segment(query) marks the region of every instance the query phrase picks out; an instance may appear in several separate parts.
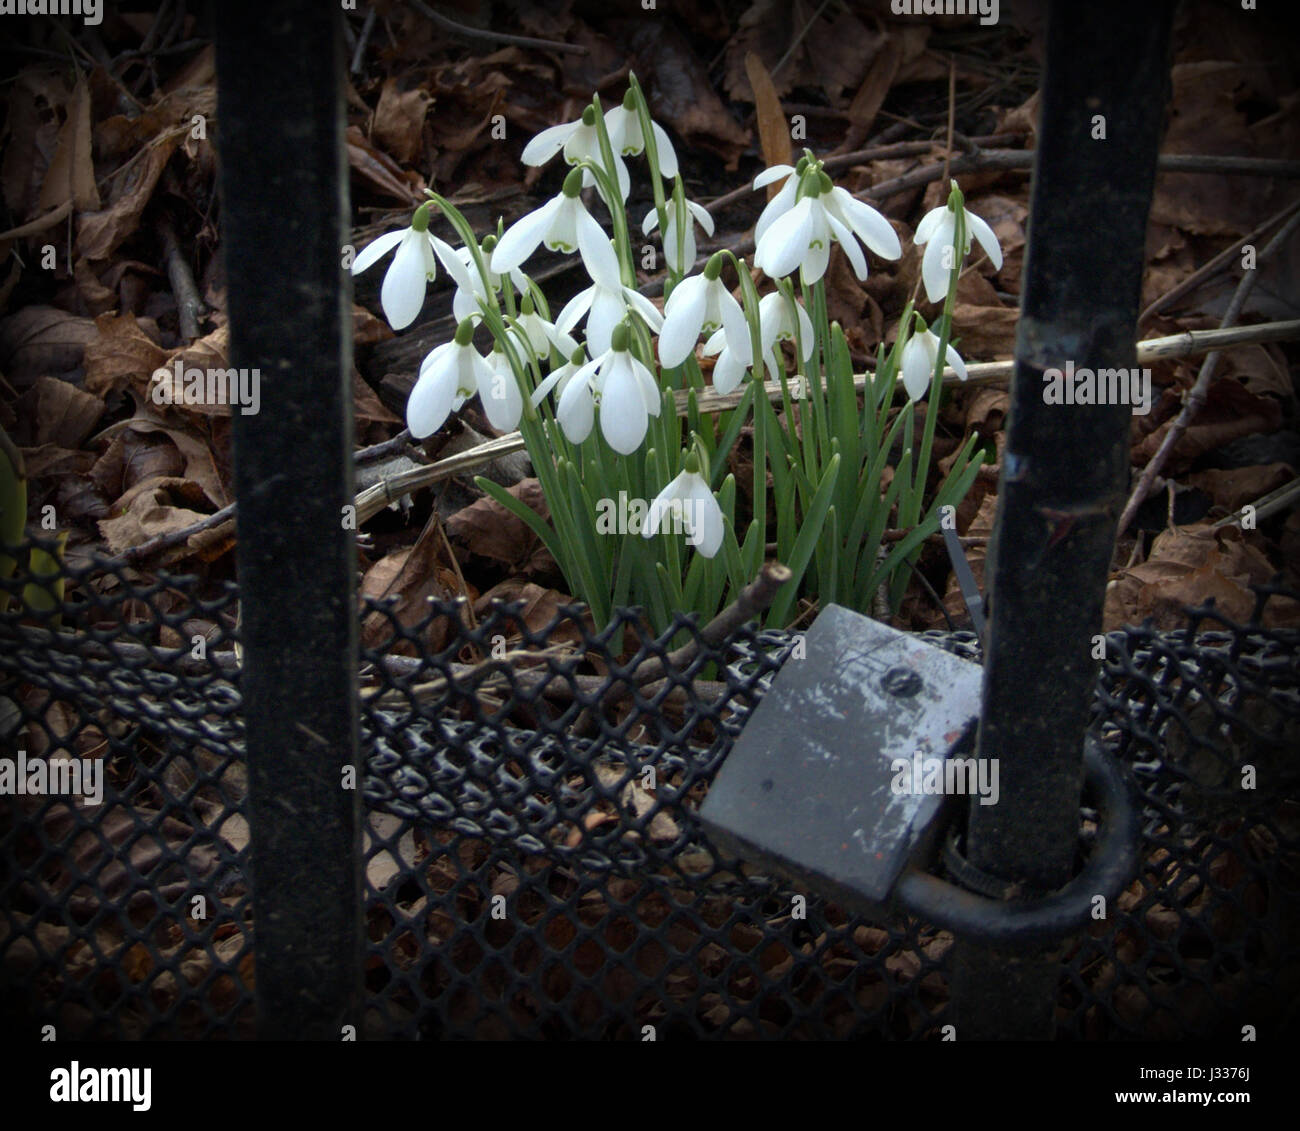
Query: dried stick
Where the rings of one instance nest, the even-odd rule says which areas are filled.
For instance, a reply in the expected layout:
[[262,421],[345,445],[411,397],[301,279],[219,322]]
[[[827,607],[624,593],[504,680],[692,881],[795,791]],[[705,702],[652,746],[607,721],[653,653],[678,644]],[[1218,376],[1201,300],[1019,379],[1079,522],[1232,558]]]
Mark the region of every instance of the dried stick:
[[467,26],[457,22],[441,14],[420,0],[411,0],[411,6],[416,10],[451,33],[465,38],[485,40],[520,46],[546,49],[564,53],[587,55],[589,50],[582,46],[531,37],[515,35]]
[[[1187,395],[1180,413],[1167,432],[1157,451],[1144,469],[1122,513],[1116,533],[1117,538],[1124,534],[1141,504],[1147,498],[1153,482],[1163,467],[1174,447],[1204,404],[1221,355],[1217,348],[1206,356],[1194,385]],[[1245,273],[1223,317],[1221,328],[1227,329],[1235,324],[1248,297],[1254,287],[1263,264],[1277,249],[1284,245],[1300,224],[1300,211],[1289,221],[1260,252],[1255,269]]]
[[208,311],[200,296],[190,267],[182,252],[173,226],[169,218],[162,214],[156,222],[156,230],[163,245],[168,276],[177,306],[180,334],[188,342],[192,342],[200,336],[199,319]]
[[1285,220],[1300,207],[1299,199],[1272,216],[1240,240],[1235,241],[1196,270],[1180,283],[1151,303],[1140,315],[1138,321],[1139,327],[1168,306],[1196,288],[1205,280],[1217,273],[1224,265],[1236,258],[1244,245],[1253,243],[1277,224]]

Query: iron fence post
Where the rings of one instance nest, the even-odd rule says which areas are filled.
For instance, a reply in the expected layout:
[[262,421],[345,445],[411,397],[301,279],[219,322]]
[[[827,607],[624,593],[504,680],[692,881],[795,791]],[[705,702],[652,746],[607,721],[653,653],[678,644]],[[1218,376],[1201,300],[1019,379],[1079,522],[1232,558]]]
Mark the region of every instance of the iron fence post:
[[216,7],[223,245],[229,289],[230,364],[260,373],[260,408],[254,415],[232,410],[244,659],[241,679],[249,769],[258,1031],[263,1038],[339,1039],[346,1025],[359,1023],[363,939],[360,861],[360,793],[356,701],[355,524],[345,521],[353,498],[350,285],[340,263],[350,224],[340,76],[344,64],[339,7],[312,0],[226,0]]
[[[1096,670],[1092,639],[1101,629],[1104,590],[1128,479],[1130,404],[1047,404],[1045,369],[1134,369],[1136,320],[1157,151],[1165,114],[1172,3],[1101,0],[1086,5],[1055,0],[1051,6],[1011,407],[988,575],[991,608],[977,757],[999,760],[1000,803],[970,803],[965,857],[985,877],[1041,893],[1059,888],[1075,871],[1083,746]],[[1051,1037],[1060,966],[1053,952],[1014,953],[960,941],[954,955],[953,1007],[958,1039]]]

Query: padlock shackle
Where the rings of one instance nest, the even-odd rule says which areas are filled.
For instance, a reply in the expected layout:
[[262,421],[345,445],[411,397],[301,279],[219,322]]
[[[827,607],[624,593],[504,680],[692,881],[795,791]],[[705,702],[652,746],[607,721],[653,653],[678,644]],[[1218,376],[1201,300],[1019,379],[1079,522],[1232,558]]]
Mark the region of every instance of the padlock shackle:
[[959,939],[1026,948],[1062,939],[1094,923],[1094,899],[1102,895],[1108,906],[1131,879],[1136,865],[1138,833],[1137,815],[1123,771],[1090,734],[1084,742],[1084,788],[1102,811],[1096,844],[1085,866],[1068,884],[1049,896],[1029,901],[1002,901],[981,896],[914,867],[903,872],[894,888],[894,899],[908,913],[952,933]]

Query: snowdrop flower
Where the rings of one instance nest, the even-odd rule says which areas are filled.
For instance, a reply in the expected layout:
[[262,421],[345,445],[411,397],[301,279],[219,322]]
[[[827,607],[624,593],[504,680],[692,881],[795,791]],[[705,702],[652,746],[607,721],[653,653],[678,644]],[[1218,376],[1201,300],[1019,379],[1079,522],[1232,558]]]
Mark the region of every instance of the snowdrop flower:
[[[625,319],[629,310],[635,310],[654,332],[659,332],[663,323],[663,316],[650,300],[634,289],[623,284],[618,259],[609,240],[604,240],[587,248],[590,254],[586,261],[594,284],[573,296],[556,318],[555,328],[559,333],[568,334],[586,314],[587,345],[593,354],[603,354],[610,349],[612,332],[617,325]],[[561,350],[567,356],[572,352],[572,348]]]
[[549,249],[567,254],[578,250],[591,274],[595,244],[606,245],[608,240],[600,226],[587,211],[579,196],[582,185],[582,170],[573,170],[566,179],[561,193],[540,208],[524,216],[505,232],[492,253],[490,265],[492,271],[501,276],[524,262],[541,242]]
[[[712,217],[704,207],[675,193],[666,206],[667,228],[663,241],[665,257],[670,268],[678,274],[685,274],[693,267],[696,255],[696,243],[692,216],[710,237],[714,232],[714,223]],[[642,231],[647,236],[658,227],[658,209],[651,209],[643,220]],[[679,232],[681,233],[681,255],[678,254]]]
[[[805,363],[811,359],[814,345],[814,334],[811,321],[802,305],[774,291],[759,301],[760,346],[769,376],[775,377],[775,369],[771,356],[772,349],[777,341],[796,341],[793,310],[797,312],[799,327],[800,354]],[[726,395],[738,387],[747,367],[741,358],[747,350],[733,350],[724,329],[715,333],[706,343],[702,351],[705,356],[717,355],[712,377],[715,392]],[[746,346],[751,342],[746,329]]]
[[[914,401],[919,400],[929,388],[937,366],[940,338],[927,328],[913,335],[903,347],[901,363],[901,372],[904,385],[910,399]],[[948,345],[946,352],[946,364],[952,368],[961,380],[965,381],[968,375],[965,363],[952,345]]]
[[801,158],[798,168],[780,163],[763,171],[754,179],[752,187],[757,190],[784,178],[785,183],[775,196],[765,206],[756,223],[754,235],[756,246],[773,222],[794,206],[799,185],[800,177],[807,166],[806,158]]
[[531,293],[525,293],[522,300],[519,315],[512,320],[513,327],[527,342],[533,353],[544,359],[550,355],[552,345],[564,356],[570,356],[577,347],[577,342],[566,332],[547,320],[537,311]]
[[353,275],[361,274],[396,246],[397,251],[383,281],[380,297],[385,316],[394,330],[404,329],[414,321],[423,306],[426,284],[436,278],[435,248],[454,254],[449,246],[429,232],[429,204],[425,203],[416,209],[409,228],[384,234],[367,245],[354,259],[351,269]]
[[[629,88],[621,105],[605,112],[605,121],[614,152],[627,156],[640,154],[646,148],[640,118],[635,108],[635,96]],[[678,175],[678,160],[670,138],[658,123],[651,121],[654,136],[660,174],[669,181]]]
[[840,242],[859,280],[867,279],[868,268],[858,240],[882,257],[896,259],[902,255],[897,235],[884,217],[843,190],[834,186],[824,172],[818,171],[804,176],[799,191],[802,195],[794,205],[771,222],[756,245],[754,262],[771,277],[783,277],[800,267],[805,282],[814,283],[824,275],[828,263],[831,240]]
[[[478,270],[469,247],[452,250],[444,244],[447,254],[435,247],[439,258],[457,285],[453,298],[453,313],[458,323],[466,318],[479,316],[481,303],[487,304],[489,291],[495,294],[501,290],[503,277],[487,267],[487,286]],[[508,273],[516,292],[526,293],[528,289],[528,278],[517,266]],[[495,236],[489,236],[483,241],[482,254],[486,262],[495,245]]]
[[952,190],[946,204],[927,213],[918,224],[914,239],[915,245],[927,245],[922,264],[922,276],[928,299],[932,302],[940,302],[945,298],[954,265],[944,249],[953,247],[956,236],[956,209],[964,211],[966,232],[962,258],[969,252],[973,235],[988,255],[995,269],[1000,270],[1003,260],[997,237],[989,225],[981,218],[964,208],[963,197],[955,179],[951,182]]
[[691,353],[701,332],[709,333],[721,327],[726,329],[727,342],[747,366],[752,363],[747,324],[741,306],[719,279],[723,257],[718,253],[710,259],[701,275],[686,278],[677,285],[665,305],[664,320],[659,339],[659,354],[662,365],[668,369],[682,364]]
[[531,403],[535,408],[553,389],[558,397],[562,396],[572,377],[576,375],[588,361],[585,350],[579,345],[564,365],[553,368],[551,372],[537,387],[531,397]]
[[592,431],[595,401],[599,398],[601,431],[611,448],[623,455],[629,455],[641,445],[648,429],[648,417],[659,415],[661,410],[658,386],[649,370],[628,351],[628,328],[621,324],[613,331],[611,349],[583,366],[569,378],[557,402],[556,417],[567,438],[573,443],[582,443]]
[[721,546],[724,533],[724,521],[720,507],[705,478],[700,474],[698,458],[693,450],[687,453],[683,471],[651,501],[642,533],[646,538],[652,537],[658,532],[665,517],[670,516],[685,526],[688,543],[706,558],[713,558]]
[[514,430],[518,425],[523,409],[522,393],[508,358],[501,349],[494,349],[488,362],[492,375],[486,386],[480,383],[479,388],[480,400],[489,421],[495,429],[503,433]]
[[[525,146],[522,156],[523,163],[533,166],[544,165],[562,150],[566,163],[576,166],[585,159],[603,167],[596,124],[596,108],[588,104],[579,120],[547,128],[537,135]],[[605,115],[606,130],[609,134],[622,198],[626,201],[630,188],[630,178],[625,165],[619,154],[622,134],[616,139],[615,128],[610,125],[612,111]],[[587,188],[596,182],[590,171],[584,170],[582,185]],[[622,152],[641,152],[640,147]],[[641,136],[638,125],[637,140]]]
[[[408,400],[406,412],[408,426],[414,438],[423,439],[441,428],[451,411],[458,408],[477,391],[492,394],[495,373],[492,367],[472,346],[473,322],[467,318],[459,324],[454,340],[438,346],[427,355],[420,368],[417,380]],[[503,403],[499,398],[483,395],[484,407],[494,426],[509,431],[518,423],[518,415],[512,423],[505,423],[506,413],[490,406],[489,402]]]

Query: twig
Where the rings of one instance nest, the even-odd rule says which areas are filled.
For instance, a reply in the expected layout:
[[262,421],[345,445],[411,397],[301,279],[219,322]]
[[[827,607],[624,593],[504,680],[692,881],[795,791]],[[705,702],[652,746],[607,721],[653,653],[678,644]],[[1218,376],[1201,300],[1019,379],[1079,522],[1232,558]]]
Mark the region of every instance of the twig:
[[172,223],[165,214],[160,214],[155,226],[164,248],[167,272],[177,306],[180,334],[187,342],[192,342],[201,335],[199,319],[207,313],[207,308],[200,296],[190,267],[182,252]]
[[[1254,517],[1257,522],[1266,518],[1287,508],[1300,498],[1300,477],[1296,477],[1280,487],[1264,495],[1251,504],[1254,510]],[[1217,520],[1212,527],[1217,529],[1230,525],[1240,525],[1242,520],[1241,512]]]
[[546,49],[565,53],[586,55],[589,51],[583,46],[471,27],[461,24],[439,13],[420,0],[411,0],[411,5],[414,9],[452,33],[469,39],[480,39],[520,46]]
[[412,439],[409,429],[404,429],[395,436],[390,439],[359,450],[354,453],[354,465],[360,467],[381,460],[391,455],[399,454],[403,452]]
[[770,606],[780,588],[792,578],[792,571],[785,565],[775,561],[765,563],[756,579],[743,589],[736,599],[716,616],[700,631],[699,636],[663,658],[653,657],[643,662],[630,675],[614,679],[595,708],[585,708],[575,723],[574,733],[580,736],[589,732],[594,724],[595,717],[627,697],[637,688],[661,679],[673,671],[681,671],[695,659],[702,646],[717,647],[740,627],[756,617]]
[[1244,237],[1233,242],[1174,287],[1151,303],[1139,316],[1138,323],[1139,328],[1155,315],[1197,287],[1204,281],[1218,272],[1221,267],[1237,258],[1242,247],[1247,244],[1252,244],[1277,224],[1285,220],[1300,207],[1299,199],[1272,216]]
[[372,6],[368,8],[350,65],[350,73],[355,74],[360,73],[363,63],[363,59],[376,19],[376,9]]
[[768,73],[774,78],[787,62],[802,42],[813,25],[818,20],[830,1],[823,0],[819,6],[805,23],[789,45],[784,53]]
[[[1187,395],[1180,413],[1168,430],[1158,449],[1143,471],[1122,513],[1116,533],[1117,537],[1123,535],[1137,510],[1146,498],[1153,482],[1163,467],[1173,449],[1205,402],[1221,356],[1216,348],[1206,356],[1196,380]],[[1234,327],[1247,298],[1255,286],[1261,266],[1276,250],[1284,245],[1300,224],[1300,212],[1297,212],[1259,253],[1255,270],[1247,271],[1238,286],[1223,317],[1221,329]]]

